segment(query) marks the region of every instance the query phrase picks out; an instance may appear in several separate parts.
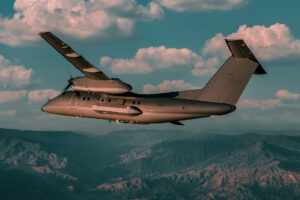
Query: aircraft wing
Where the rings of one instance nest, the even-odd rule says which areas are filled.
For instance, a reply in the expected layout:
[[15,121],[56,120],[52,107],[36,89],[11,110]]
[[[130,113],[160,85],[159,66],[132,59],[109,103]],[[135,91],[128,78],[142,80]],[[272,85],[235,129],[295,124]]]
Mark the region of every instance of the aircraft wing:
[[99,80],[110,80],[111,78],[106,75],[89,62],[76,52],[68,45],[62,41],[53,34],[50,32],[42,32],[38,34],[45,40],[61,54],[79,70],[90,79]]

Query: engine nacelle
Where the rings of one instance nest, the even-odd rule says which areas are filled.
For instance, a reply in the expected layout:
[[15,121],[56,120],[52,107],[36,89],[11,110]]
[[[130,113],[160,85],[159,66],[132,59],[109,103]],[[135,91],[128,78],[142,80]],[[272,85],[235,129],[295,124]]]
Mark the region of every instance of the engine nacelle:
[[125,83],[118,79],[102,80],[97,80],[89,79],[86,77],[79,77],[71,80],[72,84],[72,89],[76,91],[89,92],[95,92],[113,94],[120,94],[129,92],[132,88],[129,84]]

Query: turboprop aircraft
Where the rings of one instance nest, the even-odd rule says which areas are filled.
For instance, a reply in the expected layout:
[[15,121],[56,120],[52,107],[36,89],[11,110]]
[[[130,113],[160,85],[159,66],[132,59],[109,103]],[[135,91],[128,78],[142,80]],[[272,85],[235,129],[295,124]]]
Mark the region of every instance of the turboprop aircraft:
[[[55,114],[78,117],[93,118],[112,120],[118,123],[150,124],[153,123],[171,123],[177,125],[184,125],[179,121],[191,119],[209,117],[213,117],[230,113],[236,110],[236,104],[247,84],[253,74],[266,74],[266,72],[247,46],[243,40],[225,40],[232,55],[227,60],[202,89],[198,89],[155,94],[139,94],[131,92],[132,88],[129,84],[124,82],[119,79],[109,77],[102,72],[86,60],[69,46],[50,32],[42,32],[38,34],[44,39],[70,62],[86,76],[73,78],[67,81],[69,83],[62,93],[48,102],[42,107],[42,111]],[[66,91],[71,87],[74,91]]]

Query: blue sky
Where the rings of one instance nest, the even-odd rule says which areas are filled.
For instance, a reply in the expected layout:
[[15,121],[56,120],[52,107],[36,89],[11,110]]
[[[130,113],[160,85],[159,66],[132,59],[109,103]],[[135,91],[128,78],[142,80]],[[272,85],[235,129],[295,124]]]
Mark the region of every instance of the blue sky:
[[0,1],[0,127],[7,128],[46,130],[73,130],[89,132],[108,132],[112,130],[129,129],[175,129],[179,128],[168,124],[139,126],[135,125],[119,125],[102,120],[90,119],[78,119],[41,113],[40,108],[47,100],[55,95],[65,86],[70,75],[80,76],[78,71],[36,34],[40,31],[49,30],[55,33],[91,62],[112,77],[118,77],[134,86],[134,92],[159,92],[188,89],[196,87],[203,87],[212,75],[221,65],[229,54],[223,41],[224,37],[245,39],[268,73],[267,75],[253,77],[241,98],[236,112],[216,119],[198,119],[185,122],[184,130],[193,131],[212,129],[217,130],[240,130],[244,131],[256,129],[299,129],[300,99],[299,77],[300,71],[300,28],[298,24],[300,2],[296,1],[287,2],[267,0],[263,1],[253,0],[224,0],[220,1],[200,0],[120,0],[116,1],[96,0],[92,1],[72,0],[62,1],[30,0]]

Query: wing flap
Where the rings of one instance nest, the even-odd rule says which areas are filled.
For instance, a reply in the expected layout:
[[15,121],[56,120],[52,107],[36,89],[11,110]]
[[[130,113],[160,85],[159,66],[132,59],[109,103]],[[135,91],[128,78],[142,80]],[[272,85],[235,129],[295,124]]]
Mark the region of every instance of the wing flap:
[[71,63],[79,70],[90,79],[99,80],[110,80],[110,77],[109,77],[99,70],[93,65],[75,51],[72,48],[50,32],[43,32],[39,33],[39,35],[61,54]]

